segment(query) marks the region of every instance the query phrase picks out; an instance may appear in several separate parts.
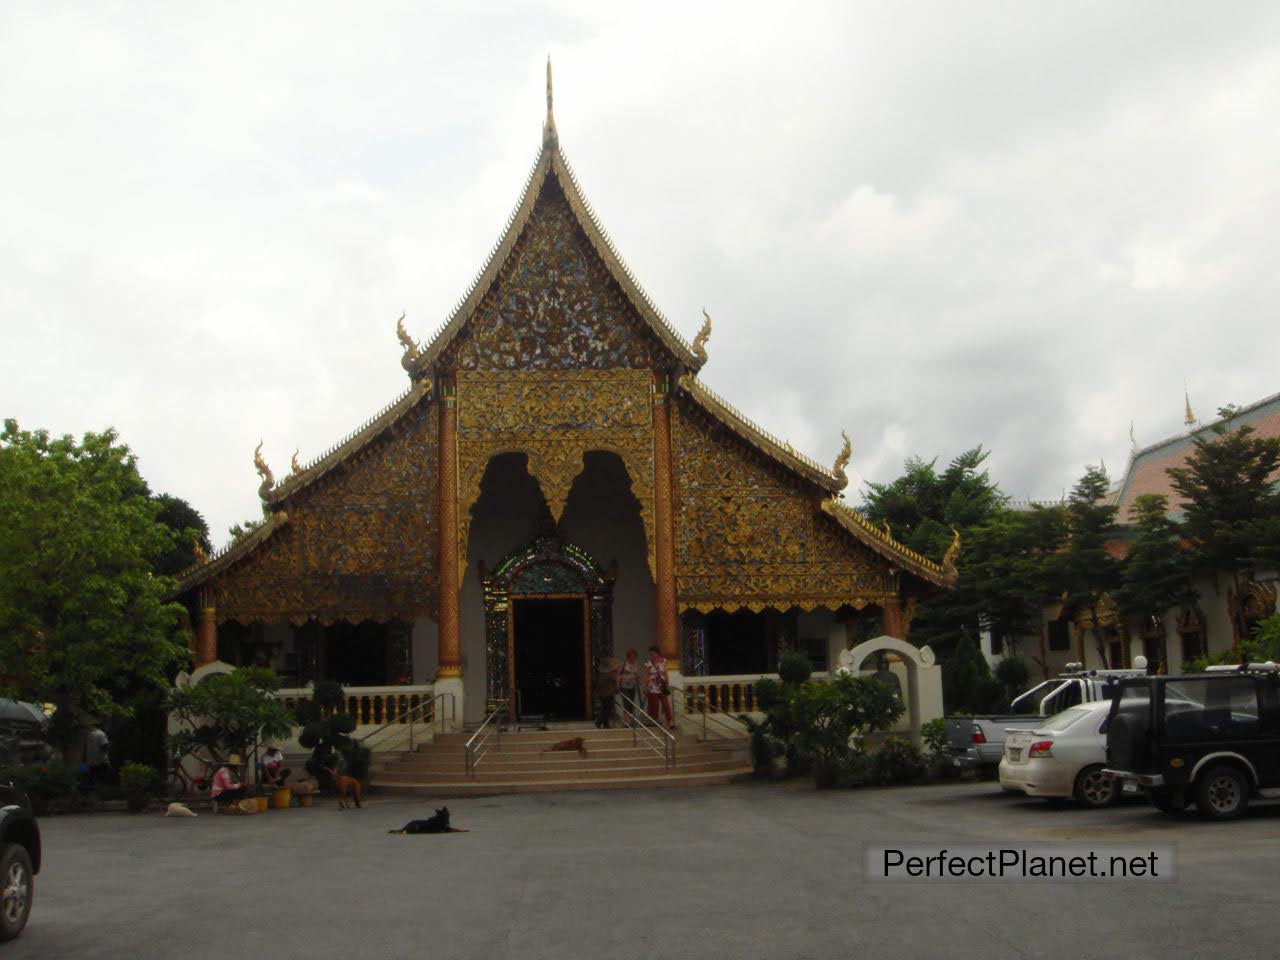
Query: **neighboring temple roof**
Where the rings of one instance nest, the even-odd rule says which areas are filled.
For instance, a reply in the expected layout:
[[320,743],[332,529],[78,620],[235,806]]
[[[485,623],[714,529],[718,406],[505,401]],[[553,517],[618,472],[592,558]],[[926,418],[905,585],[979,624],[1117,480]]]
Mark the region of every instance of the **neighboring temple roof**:
[[178,585],[175,595],[183,593],[225,570],[239,560],[249,555],[260,546],[277,530],[289,523],[289,516],[282,510],[268,515],[261,524],[228,544],[220,551],[204,561],[200,561],[174,575]]
[[847,505],[833,498],[822,501],[821,509],[858,540],[876,552],[922,579],[939,586],[949,586],[954,584],[956,576],[953,555],[950,563],[938,564],[895,540]]
[[753,447],[814,483],[833,493],[841,491],[847,484],[847,478],[819,464],[757,425],[742,413],[707,387],[694,376],[686,374],[679,379],[679,388],[701,407]]
[[[1129,511],[1138,497],[1145,494],[1160,494],[1168,497],[1171,512],[1180,512],[1184,500],[1175,492],[1167,470],[1185,466],[1188,456],[1193,452],[1195,439],[1209,436],[1214,426],[1225,421],[1219,419],[1184,433],[1136,450],[1131,455],[1124,479],[1113,501],[1118,508],[1117,519],[1122,523],[1129,523]],[[1252,427],[1260,437],[1280,437],[1280,392],[1244,408],[1229,420],[1232,429],[1247,425]]]

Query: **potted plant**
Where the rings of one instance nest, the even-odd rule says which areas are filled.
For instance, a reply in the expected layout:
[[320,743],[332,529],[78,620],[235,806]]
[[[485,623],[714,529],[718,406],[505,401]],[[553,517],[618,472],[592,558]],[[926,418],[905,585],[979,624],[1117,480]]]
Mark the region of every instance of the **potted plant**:
[[150,766],[140,763],[129,763],[120,768],[119,775],[121,785],[126,795],[126,805],[129,812],[137,813],[145,810],[155,778],[155,771]]

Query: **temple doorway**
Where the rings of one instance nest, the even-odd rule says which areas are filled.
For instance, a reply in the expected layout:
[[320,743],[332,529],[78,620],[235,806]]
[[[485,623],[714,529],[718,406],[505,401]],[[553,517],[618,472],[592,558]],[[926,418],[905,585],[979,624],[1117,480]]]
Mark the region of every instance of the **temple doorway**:
[[511,597],[511,648],[509,664],[517,714],[523,720],[576,720],[590,717],[590,651],[586,596]]

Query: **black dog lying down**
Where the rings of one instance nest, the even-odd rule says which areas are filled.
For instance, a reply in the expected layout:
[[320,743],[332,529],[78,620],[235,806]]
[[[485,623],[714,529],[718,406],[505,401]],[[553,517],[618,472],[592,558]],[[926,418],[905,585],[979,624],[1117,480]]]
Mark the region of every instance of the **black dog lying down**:
[[459,832],[470,832],[466,830],[449,826],[450,815],[447,806],[437,809],[434,816],[425,820],[411,820],[400,829],[387,831],[392,834],[429,834]]

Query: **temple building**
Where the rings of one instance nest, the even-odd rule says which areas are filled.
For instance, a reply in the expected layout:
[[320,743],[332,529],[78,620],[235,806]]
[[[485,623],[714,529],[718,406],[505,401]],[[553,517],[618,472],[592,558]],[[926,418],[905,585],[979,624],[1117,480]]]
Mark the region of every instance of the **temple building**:
[[665,319],[628,270],[587,203],[561,148],[553,114],[548,66],[547,112],[537,159],[505,231],[464,298],[431,340],[419,345],[398,322],[408,388],[374,417],[317,459],[276,480],[259,454],[264,523],[180,576],[180,595],[192,613],[195,661],[270,664],[295,688],[323,678],[364,687],[416,684],[455,694],[462,720],[475,721],[493,702],[507,700],[517,713],[550,718],[587,718],[593,668],[602,658],[658,644],[674,677],[756,675],[775,671],[780,648],[801,648],[824,670],[857,640],[880,633],[904,639],[915,603],[954,578],[955,549],[941,566],[901,545],[842,502],[851,450],[847,436],[830,467],[811,459],[762,429],[702,384],[711,320],[689,342]]

